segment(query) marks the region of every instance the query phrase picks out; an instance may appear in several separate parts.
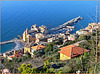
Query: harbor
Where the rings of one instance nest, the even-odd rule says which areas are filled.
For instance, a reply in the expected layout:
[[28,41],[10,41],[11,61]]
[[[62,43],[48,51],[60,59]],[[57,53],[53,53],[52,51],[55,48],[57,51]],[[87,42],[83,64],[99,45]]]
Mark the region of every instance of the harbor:
[[79,16],[75,18],[71,20],[70,20],[67,22],[55,28],[50,29],[49,32],[50,33],[51,33],[58,30],[65,28],[67,27],[65,26],[71,26],[83,19],[85,18]]
[[[73,25],[79,21],[83,19],[83,18],[79,16],[80,17],[77,17],[61,25],[55,28],[50,29],[49,32],[50,33],[52,33],[56,31],[62,31],[63,30],[68,31],[66,30],[70,31],[72,31],[72,30],[73,29],[75,28],[73,27],[71,27],[73,28],[71,30],[68,28],[68,27]],[[0,46],[1,45],[14,42],[19,41],[23,41],[16,38],[8,41],[0,42]]]
[[[53,28],[49,30],[49,29],[47,35],[45,37],[42,37],[43,39],[46,39],[46,38],[48,39],[58,35],[58,37],[60,37],[60,32],[63,35],[63,34],[66,34],[67,31],[69,33],[74,30],[75,27],[71,25],[73,25],[84,18],[83,18],[79,16],[79,17],[77,17],[55,28]],[[25,45],[27,45],[28,44],[23,41],[23,39],[17,39],[17,38],[14,38],[14,39],[8,41],[0,42],[1,45],[8,44],[8,43],[15,43],[17,45],[14,47],[14,49],[11,50],[11,52],[15,50],[23,49]],[[32,33],[30,33],[30,31],[34,32],[35,30],[37,30],[37,28],[36,25],[33,25],[33,27],[32,30],[29,31],[30,34],[32,34]],[[45,26],[41,26],[42,29],[44,27],[46,28]],[[26,30],[28,34],[28,29]],[[59,38],[55,37],[56,39],[59,39]],[[44,30],[46,32],[47,30],[44,29]],[[5,53],[8,53],[8,52],[5,52]],[[24,38],[24,37],[21,37]],[[34,33],[33,33],[34,34]],[[41,38],[40,39],[41,39]],[[30,40],[30,39],[29,39]],[[42,41],[43,42],[43,41]],[[9,51],[10,52],[10,51]]]
[[0,46],[1,45],[12,43],[15,43],[15,47],[9,51],[8,51],[2,54],[13,54],[14,52],[14,50],[19,50],[24,48],[25,44],[22,40],[15,38],[13,39],[8,41],[0,42]]

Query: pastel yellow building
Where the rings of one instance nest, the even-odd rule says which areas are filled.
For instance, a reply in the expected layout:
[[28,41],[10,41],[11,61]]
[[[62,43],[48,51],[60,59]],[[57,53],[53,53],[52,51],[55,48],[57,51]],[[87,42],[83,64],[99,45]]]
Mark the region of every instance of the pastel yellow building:
[[24,31],[23,36],[23,41],[26,41],[26,33]]
[[28,52],[31,53],[31,49],[30,45],[26,45],[24,48],[24,53]]
[[49,33],[48,32],[48,30],[46,26],[43,25],[39,27],[40,32],[44,33],[45,34]]
[[29,32],[29,31],[30,30],[26,29],[23,34],[23,41],[28,42],[28,43],[32,41],[35,41],[35,38],[33,37],[32,36]]
[[60,54],[60,60],[72,59],[70,58],[72,57],[69,57],[61,53]]
[[28,29],[26,29],[23,34],[23,41],[27,41],[27,36],[29,33]]
[[[88,52],[89,50],[81,48],[77,46],[71,45],[66,46],[61,48],[60,47],[61,51],[57,51],[60,53],[60,60],[65,61],[63,60],[67,60],[80,55],[83,53]],[[84,49],[84,52],[83,51]]]

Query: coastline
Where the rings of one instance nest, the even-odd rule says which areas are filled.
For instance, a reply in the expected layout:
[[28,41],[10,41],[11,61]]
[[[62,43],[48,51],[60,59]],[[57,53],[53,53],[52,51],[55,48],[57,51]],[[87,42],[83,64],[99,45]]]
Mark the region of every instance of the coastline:
[[[81,20],[85,18],[79,16],[75,18],[68,21],[61,25],[60,25],[57,27],[50,29],[49,31],[53,33],[53,30],[54,32],[64,28],[67,26],[71,26],[75,24]],[[6,44],[6,42],[10,43],[10,41],[14,43],[15,45],[16,46],[12,49],[4,53],[7,53],[11,51],[22,49],[23,49],[25,45],[26,44],[22,43],[22,40],[15,38],[14,39],[7,41],[3,42],[5,43],[2,42],[1,44]],[[2,54],[3,54],[3,53],[2,52]]]
[[10,53],[8,52],[13,52],[14,50],[18,50],[24,47],[26,45],[22,42],[17,40],[13,42],[10,43],[14,43],[14,45],[13,49],[10,50],[3,53],[0,54]]

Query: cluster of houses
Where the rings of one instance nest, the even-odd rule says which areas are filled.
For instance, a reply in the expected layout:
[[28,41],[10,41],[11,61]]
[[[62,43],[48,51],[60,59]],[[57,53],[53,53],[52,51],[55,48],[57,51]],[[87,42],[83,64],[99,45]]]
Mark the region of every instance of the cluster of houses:
[[[76,34],[70,34],[67,30],[66,33],[52,34],[48,34],[48,32],[47,27],[43,25],[39,27],[36,26],[36,24],[31,27],[31,30],[26,29],[23,34],[22,36],[22,40],[27,44],[24,47],[24,49],[14,50],[4,53],[3,52],[3,57],[7,57],[8,60],[12,60],[14,57],[18,58],[22,58],[20,57],[25,55],[25,53],[29,52],[31,55],[32,58],[34,56],[33,52],[34,54],[34,51],[40,50],[40,51],[44,52],[44,50],[46,47],[45,45],[51,42],[53,42],[59,40],[61,37],[63,40],[63,44],[69,41],[73,41],[78,38],[79,35],[87,35],[88,33],[92,33],[97,30],[100,25],[100,21],[97,25],[97,23],[89,23],[89,24],[85,29],[81,29],[78,31],[76,31]],[[60,51],[58,51],[60,54],[60,60],[62,60],[62,61],[70,59],[78,56],[81,55],[86,52],[87,52],[91,51],[83,48],[81,48],[79,47],[79,43],[86,42],[86,40],[81,40],[83,41],[80,41],[76,43],[60,48]],[[10,74],[9,70],[5,68],[4,70],[4,66],[1,62],[1,68],[3,68],[2,71],[2,73],[6,73]],[[2,62],[2,57],[1,60]],[[54,47],[56,47],[55,45]],[[58,45],[57,47],[59,47]],[[1,57],[1,53],[0,55]]]
[[8,52],[3,53],[3,57],[7,58],[8,60],[12,60],[12,58],[16,57],[17,58],[21,58],[21,55],[24,54],[23,49],[18,49],[20,50],[12,50]]
[[47,27],[43,25],[39,27],[36,26],[36,24],[34,25],[32,25],[31,30],[26,29],[23,34],[22,37],[23,35],[22,39],[23,37],[23,41],[30,43],[30,42],[35,41],[39,38],[41,38],[45,36],[48,32]]
[[[33,58],[34,53],[33,55],[34,51],[35,51],[39,50],[44,51],[45,47],[46,47],[45,45],[51,42],[57,41],[58,40],[62,38],[63,40],[63,44],[71,40],[73,41],[78,38],[79,35],[85,35],[91,32],[93,32],[97,29],[100,24],[100,21],[97,25],[97,23],[89,23],[89,25],[84,29],[82,29],[78,31],[76,31],[76,34],[72,34],[68,33],[68,31],[65,32],[67,33],[50,34],[48,34],[48,30],[46,26],[43,25],[39,27],[37,27],[35,23],[35,25],[32,25],[31,30],[26,29],[23,34],[22,37],[23,41],[26,42],[26,46],[25,44],[24,49],[16,50],[14,50],[8,54],[9,53],[4,53],[3,56],[9,58],[7,59],[12,60],[13,57],[15,57],[19,58],[24,54],[28,52],[30,53]],[[81,54],[82,54],[82,52],[83,48],[81,48],[75,45],[70,45],[70,46],[61,48],[61,51],[59,51],[60,55],[60,59],[63,60],[67,57],[67,59],[71,59],[71,57],[76,56],[75,54],[79,55],[78,54],[78,53]],[[84,53],[86,50],[86,52],[89,50],[84,49]],[[69,49],[68,50],[68,51],[65,50]]]
[[77,46],[72,44],[73,45],[69,45],[61,48],[60,47],[61,51],[57,51],[60,53],[60,60],[64,61],[65,60],[70,59],[74,57],[78,56],[84,53],[89,51],[89,50],[82,48],[81,48]]
[[[67,60],[67,59],[70,59],[74,57],[76,57],[86,52],[89,52],[89,50],[83,48],[78,47],[80,42],[81,43],[81,42],[87,42],[85,40],[78,42],[74,44],[73,44],[60,48],[61,49],[61,51],[58,51],[60,53],[60,60]],[[76,31],[76,34],[78,34],[78,35],[87,35],[88,33],[92,33],[97,30],[99,27],[100,26],[100,22],[97,24],[97,23],[89,23],[89,25],[85,29],[81,29],[82,30]],[[75,40],[73,38],[70,39]],[[74,35],[75,36],[75,35]],[[72,36],[73,37],[73,36]],[[74,37],[75,38],[75,37]]]
[[78,31],[76,31],[76,34],[81,35],[85,35],[89,33],[93,33],[96,29],[98,29],[100,22],[98,23],[89,23],[89,24],[85,29],[81,29]]

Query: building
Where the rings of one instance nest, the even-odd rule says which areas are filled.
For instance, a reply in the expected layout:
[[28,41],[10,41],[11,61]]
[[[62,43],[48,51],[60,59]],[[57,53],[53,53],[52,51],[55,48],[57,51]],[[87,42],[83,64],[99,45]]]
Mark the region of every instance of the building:
[[29,44],[25,46],[24,49],[24,53],[28,53],[27,52],[31,53],[31,45]]
[[34,34],[37,32],[33,30],[34,31],[26,29],[23,34],[22,37],[23,35],[23,41],[28,42],[28,43],[32,41],[35,41]]
[[29,30],[27,29],[26,29],[23,34],[23,41],[27,41],[27,35],[29,34]]
[[51,38],[53,37],[49,38],[48,37],[47,42],[53,42],[53,38]]
[[83,53],[90,51],[89,50],[82,48],[81,48],[77,46],[71,45],[66,46],[61,48],[60,47],[61,51],[57,51],[60,53],[60,60],[67,60],[80,55]]
[[3,57],[7,57],[13,55],[14,54],[14,50],[10,50],[12,51],[8,51],[4,53],[3,52]]
[[33,52],[39,50],[41,50],[43,53],[46,46],[40,45],[36,45],[38,46],[32,46],[31,49],[31,55],[33,56],[34,55]]
[[12,60],[13,57],[14,59],[15,55],[12,55],[7,57],[8,60]]
[[93,26],[89,25],[84,29],[89,30],[93,28],[91,27]]
[[16,57],[17,58],[21,58],[21,54],[14,54],[12,55],[7,57],[8,60],[12,60],[12,58]]
[[72,40],[73,41],[77,38],[76,35],[72,34],[71,33],[68,37],[68,40]]
[[76,31],[76,34],[81,35],[87,35],[89,31],[90,30],[82,29],[78,31]]
[[99,23],[89,23],[88,27],[89,26],[93,27],[91,28],[95,30],[98,29],[99,25]]
[[63,45],[64,44],[68,42],[68,39],[64,39],[63,41]]
[[96,23],[89,23],[89,24],[92,28],[96,26],[98,26],[98,24]]
[[3,69],[2,74],[10,74],[9,70],[7,69]]
[[48,30],[46,26],[43,25],[39,27],[40,32],[44,34],[47,34],[48,32]]
[[97,29],[98,29],[100,22],[98,24],[96,23],[89,23],[89,25],[84,29],[88,30],[90,30],[88,31],[92,33]]
[[47,42],[47,38],[45,37],[41,38],[36,38],[35,43],[42,42]]
[[100,26],[100,22],[98,22],[99,27]]
[[66,31],[66,34],[70,34],[69,31]]
[[45,36],[41,33],[36,33],[35,36],[37,38],[43,38]]
[[31,30],[37,31],[38,33],[38,28],[36,24],[35,24],[31,26]]
[[53,37],[49,37],[47,40],[47,42],[53,42],[58,40],[60,38],[56,36],[51,36]]
[[58,37],[61,38],[66,39],[68,34],[60,33],[59,32]]

